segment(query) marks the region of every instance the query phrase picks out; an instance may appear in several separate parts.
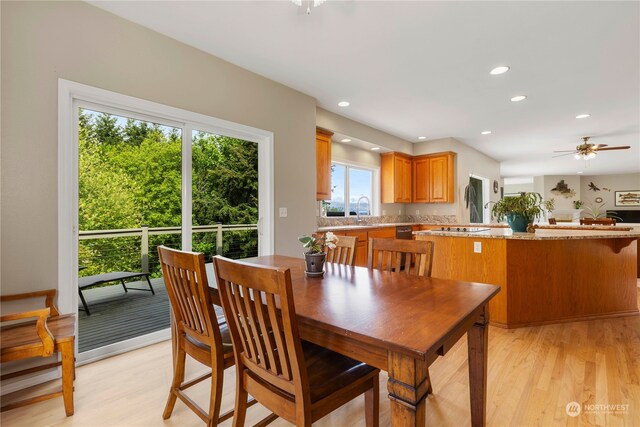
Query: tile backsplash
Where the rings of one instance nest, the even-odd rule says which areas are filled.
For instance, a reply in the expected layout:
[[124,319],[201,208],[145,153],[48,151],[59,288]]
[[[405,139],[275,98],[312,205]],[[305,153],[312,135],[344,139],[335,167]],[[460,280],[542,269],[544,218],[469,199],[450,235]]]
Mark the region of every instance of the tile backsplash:
[[[411,223],[418,223],[451,224],[456,223],[456,215],[385,215],[381,216],[362,217],[362,224]],[[356,225],[356,217],[317,217],[317,227]]]

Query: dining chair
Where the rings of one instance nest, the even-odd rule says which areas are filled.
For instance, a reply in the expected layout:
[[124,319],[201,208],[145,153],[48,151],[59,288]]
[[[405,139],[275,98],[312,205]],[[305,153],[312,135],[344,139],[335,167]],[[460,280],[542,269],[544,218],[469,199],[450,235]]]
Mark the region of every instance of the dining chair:
[[[210,295],[203,254],[172,249],[165,246],[158,246],[158,252],[173,318],[172,332],[173,350],[173,378],[167,402],[163,414],[163,419],[168,419],[171,415],[178,397],[210,427],[214,426],[232,417],[233,410],[220,415],[224,370],[234,365],[233,348],[226,324],[219,324]],[[205,411],[185,394],[184,390],[204,380],[211,377],[209,409]],[[186,355],[211,368],[210,372],[191,380],[185,382],[185,369]]]
[[[370,238],[368,248],[368,268],[373,269],[384,270],[398,273],[411,274],[427,277],[431,276],[434,243],[430,241],[381,238]],[[427,391],[430,395],[433,392],[430,377],[427,371],[428,388]]]
[[39,357],[47,358],[59,353],[62,360],[1,375],[0,380],[4,380],[62,366],[62,385],[61,390],[25,399],[2,406],[0,412],[57,397],[62,396],[66,415],[70,416],[74,414],[74,399],[73,395],[75,374],[75,314],[60,315],[54,303],[57,291],[52,289],[27,293],[0,296],[0,302],[14,301],[45,297],[45,308],[1,315],[0,322],[12,322],[0,328],[0,363]]
[[217,284],[231,333],[236,363],[236,413],[234,417],[234,427],[244,426],[246,411],[246,398],[249,393],[277,416],[299,426],[307,426],[360,395],[365,393],[365,417],[367,426],[378,426],[379,396],[378,369],[300,339],[293,297],[290,269],[256,265],[215,256],[214,260]]
[[342,264],[352,266],[354,265],[357,239],[355,236],[341,236],[338,236],[338,238],[335,249],[326,248],[325,251],[327,254],[326,262]]
[[433,242],[429,241],[380,238],[370,238],[368,248],[368,268],[378,269],[430,277],[431,273],[433,256]]
[[557,223],[557,222],[556,218],[548,218],[548,223],[551,225],[556,225]]
[[599,218],[595,219],[591,218],[581,218],[580,221],[580,225],[610,225],[615,226],[616,224],[616,219],[614,218]]

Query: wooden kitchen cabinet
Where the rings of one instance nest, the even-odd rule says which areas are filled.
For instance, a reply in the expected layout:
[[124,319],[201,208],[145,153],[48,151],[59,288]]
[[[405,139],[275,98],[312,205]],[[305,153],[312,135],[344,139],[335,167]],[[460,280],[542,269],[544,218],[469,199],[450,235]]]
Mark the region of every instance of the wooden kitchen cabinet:
[[355,231],[346,231],[339,233],[347,236],[353,236],[357,238],[356,249],[354,263],[355,266],[362,266],[366,267],[367,265],[368,248],[367,231],[363,230],[359,230]]
[[430,203],[429,182],[429,165],[430,157],[427,155],[420,156],[414,157],[412,163],[412,179],[413,195],[412,199],[413,203]]
[[455,153],[451,152],[443,152],[414,157],[413,162],[413,203],[453,203],[455,197],[454,184],[455,178],[454,173],[455,169],[454,165]]
[[331,198],[331,138],[334,133],[320,128],[316,128],[316,200],[326,200]]
[[369,230],[368,233],[368,238],[395,238],[396,232],[396,228],[394,227],[381,227],[383,228],[378,228]]
[[401,153],[394,152],[381,154],[381,203],[411,203],[412,197],[412,163],[411,156]]
[[445,152],[436,154],[430,156],[429,161],[429,197],[430,203],[453,203],[455,194],[454,187],[454,163],[455,153],[451,152]]

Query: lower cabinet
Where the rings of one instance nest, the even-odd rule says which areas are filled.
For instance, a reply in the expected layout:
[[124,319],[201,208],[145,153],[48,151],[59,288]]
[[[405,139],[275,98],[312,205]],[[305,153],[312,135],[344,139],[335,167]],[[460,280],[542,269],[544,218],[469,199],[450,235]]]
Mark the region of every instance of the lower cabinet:
[[363,230],[335,231],[334,234],[338,236],[342,235],[351,236],[355,236],[357,240],[354,265],[367,267],[368,257],[368,238],[395,238],[395,227],[382,227],[373,229]]

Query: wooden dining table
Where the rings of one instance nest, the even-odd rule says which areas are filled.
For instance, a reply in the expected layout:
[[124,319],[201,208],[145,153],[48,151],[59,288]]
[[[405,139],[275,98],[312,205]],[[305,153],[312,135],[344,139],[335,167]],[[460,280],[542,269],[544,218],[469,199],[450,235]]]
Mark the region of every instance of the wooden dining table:
[[[426,400],[430,388],[428,368],[439,356],[443,356],[464,334],[468,333],[468,347],[471,426],[484,426],[486,421],[486,403],[489,300],[499,292],[499,286],[418,276],[326,263],[324,277],[305,277],[305,264],[303,259],[275,255],[252,258],[245,261],[262,265],[290,268],[296,313],[301,338],[363,362],[387,372],[392,426],[425,426]],[[213,275],[208,275],[211,295],[214,303],[219,304],[220,300]]]

